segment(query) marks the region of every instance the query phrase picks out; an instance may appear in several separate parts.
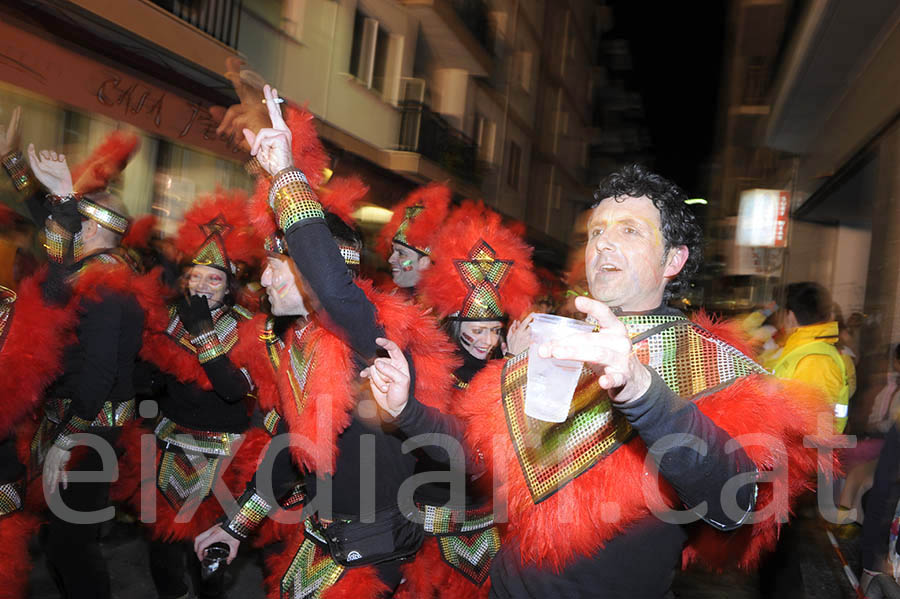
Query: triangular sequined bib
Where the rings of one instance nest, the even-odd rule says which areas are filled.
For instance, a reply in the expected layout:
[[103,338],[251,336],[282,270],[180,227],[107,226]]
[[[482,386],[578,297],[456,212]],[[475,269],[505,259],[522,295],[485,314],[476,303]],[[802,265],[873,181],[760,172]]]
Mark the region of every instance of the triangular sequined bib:
[[[549,423],[530,418],[524,412],[526,390],[528,355],[527,350],[507,362],[501,375],[502,399],[509,431],[523,475],[535,503],[542,501],[591,468],[630,439],[632,432],[631,427],[619,411],[613,409],[607,393],[597,383],[597,375],[588,367],[583,368],[567,420],[561,423]],[[763,368],[737,349],[680,315],[634,315],[619,317],[630,333],[637,358],[660,375],[670,389],[683,398],[692,399],[727,385],[742,376],[766,372]]]

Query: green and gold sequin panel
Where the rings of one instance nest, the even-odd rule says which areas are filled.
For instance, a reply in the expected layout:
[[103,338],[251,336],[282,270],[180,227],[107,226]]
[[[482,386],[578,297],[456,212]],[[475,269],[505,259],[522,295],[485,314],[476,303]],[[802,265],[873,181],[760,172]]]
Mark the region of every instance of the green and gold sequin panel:
[[282,231],[287,231],[295,224],[309,219],[318,218],[324,219],[324,213],[315,193],[309,184],[304,174],[298,170],[290,170],[279,174],[273,183],[269,193],[269,202],[275,213],[277,223]]
[[234,445],[243,435],[235,433],[203,431],[192,429],[179,425],[170,419],[163,416],[154,431],[158,441],[179,447],[187,451],[208,455],[225,456],[231,456],[234,450]]
[[126,232],[129,222],[127,218],[111,209],[98,204],[85,197],[81,197],[78,201],[78,211],[83,217],[88,218],[96,222],[105,228],[122,235]]
[[501,544],[499,531],[497,527],[491,527],[485,530],[466,535],[444,536],[437,539],[443,560],[477,586],[481,586],[488,578],[492,560],[499,550]]
[[179,447],[168,447],[161,453],[157,476],[157,488],[176,511],[184,509],[192,510],[211,494],[221,457],[205,455],[192,451],[183,450]]
[[630,437],[631,427],[620,413],[612,409],[608,395],[596,382],[596,375],[584,368],[571,404],[576,407],[564,423],[548,423],[525,416],[524,409],[526,392],[528,352],[524,352],[506,362],[502,377],[503,406],[506,413],[508,428],[527,484],[535,502],[541,501],[609,454]]
[[290,363],[290,369],[288,375],[298,413],[302,413],[307,401],[306,385],[308,377],[315,365],[316,347],[317,343],[312,334],[318,328],[311,323],[300,329],[295,331],[289,351]]
[[431,251],[429,247],[416,247],[409,244],[407,237],[407,232],[410,225],[415,219],[425,208],[421,203],[405,208],[404,215],[392,240],[400,243],[425,255],[430,255]]
[[[215,350],[215,357],[227,354],[238,341],[238,320],[231,314],[222,308],[215,308],[211,313],[213,319],[215,334],[218,340],[218,346]],[[185,328],[179,316],[175,305],[169,307],[169,323],[166,329],[166,334],[176,341],[181,348],[197,355],[198,349],[193,342],[192,336]]]
[[484,240],[480,240],[469,252],[466,260],[453,260],[460,277],[469,290],[467,295],[464,299],[459,315],[459,319],[485,320],[502,319],[504,312],[500,300],[499,288],[503,284],[513,265],[512,261],[500,260],[496,258],[496,253]]
[[0,518],[11,514],[22,509],[24,501],[24,485],[23,481],[17,481],[0,485]]
[[418,506],[425,533],[436,536],[462,534],[485,529],[492,526],[494,522],[494,517],[491,508],[458,510],[443,506],[436,506],[420,504]]
[[34,177],[30,170],[29,166],[21,151],[16,151],[3,156],[0,160],[11,179],[13,184],[17,191],[21,192],[34,187],[35,183]]
[[[564,423],[547,423],[527,417],[524,413],[528,352],[507,361],[503,372],[502,383],[503,403],[509,431],[525,479],[535,503],[542,501],[615,450],[631,436],[631,428],[620,413],[612,408],[606,392],[597,385],[595,374],[588,368],[583,369],[573,400],[569,417]],[[683,317],[646,315],[621,317],[635,343],[634,350],[639,359],[657,372],[675,393],[687,399],[746,375],[765,372],[763,368],[734,348]]]
[[263,424],[264,428],[270,436],[275,436],[277,433],[278,425],[282,418],[280,414],[274,408],[264,415]]
[[9,331],[10,326],[15,308],[15,303],[17,296],[15,292],[8,288],[0,285],[0,349],[2,349]]
[[[743,376],[766,372],[763,368],[748,356],[681,316],[626,316],[622,318],[633,338],[640,339],[634,346],[635,353],[642,362],[657,372],[674,392],[681,397],[689,399],[700,393]],[[649,333],[649,338],[640,338]]]
[[344,572],[345,568],[333,560],[327,546],[323,541],[311,537],[311,527],[306,523],[307,536],[303,540],[288,568],[282,577],[280,587],[280,599],[320,599],[326,591],[339,581]]
[[266,501],[254,490],[248,489],[237,501],[239,508],[223,525],[225,529],[240,539],[246,539],[257,530],[272,509],[271,505]]
[[[95,419],[90,423],[90,427],[108,427],[123,426],[134,418],[135,410],[135,399],[119,402],[104,402]],[[57,424],[66,420],[71,400],[67,398],[50,398],[45,401],[44,412],[48,420]]]
[[207,331],[191,339],[192,345],[195,347],[200,364],[204,364],[224,355],[228,352],[219,341],[215,331]]
[[58,264],[66,263],[67,255],[72,248],[72,259],[74,259],[74,254],[73,243],[74,235],[65,229],[52,219],[48,219],[44,232],[45,241],[44,246],[48,259]]

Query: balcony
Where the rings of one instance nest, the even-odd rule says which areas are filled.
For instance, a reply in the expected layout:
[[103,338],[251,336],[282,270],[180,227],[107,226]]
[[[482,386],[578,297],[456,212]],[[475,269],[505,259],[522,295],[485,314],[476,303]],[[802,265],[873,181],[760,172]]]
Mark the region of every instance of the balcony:
[[241,6],[241,0],[150,0],[156,5],[171,13],[228,46],[236,49],[238,40]]
[[490,75],[493,61],[491,53],[492,43],[487,8],[485,0],[399,0],[420,22],[422,35],[437,58],[440,65],[446,68],[457,68],[465,70],[474,76],[483,77]]
[[476,186],[480,184],[482,175],[477,159],[477,146],[473,140],[460,131],[452,127],[446,120],[419,101],[404,100],[399,104],[402,115],[398,150],[417,153],[434,162],[456,177]]

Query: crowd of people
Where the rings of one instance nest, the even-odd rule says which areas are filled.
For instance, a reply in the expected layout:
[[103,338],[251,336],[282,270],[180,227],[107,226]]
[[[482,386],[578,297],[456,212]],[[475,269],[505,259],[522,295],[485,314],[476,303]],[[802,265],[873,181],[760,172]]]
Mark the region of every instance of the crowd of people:
[[[789,290],[780,328],[792,334],[765,365],[739,322],[685,314],[670,305],[702,263],[702,234],[677,185],[636,164],[611,173],[597,189],[586,227],[587,241],[567,281],[577,292],[573,308],[593,330],[532,344],[532,316],[549,308],[522,228],[474,199],[455,204],[447,185],[420,186],[396,206],[376,245],[391,267],[392,281],[376,284],[364,275],[362,238],[352,216],[369,189],[356,176],[332,177],[310,113],[287,104],[268,86],[239,93],[243,101],[225,111],[219,132],[243,135],[256,192],[218,190],[193,202],[173,239],[151,241],[152,221],[128,218],[120,199],[106,190],[135,150],[136,138],[116,132],[80,166],[52,149],[20,148],[18,112],[0,140],[3,163],[42,237],[46,265],[0,295],[0,477],[0,596],[24,597],[31,558],[27,542],[45,525],[42,549],[62,597],[110,597],[109,575],[97,536],[117,508],[130,511],[146,532],[151,575],[159,598],[224,597],[224,571],[240,550],[265,555],[267,596],[284,599],[359,597],[668,597],[675,570],[688,564],[753,569],[776,542],[798,499],[833,473],[851,392],[852,364],[835,349],[836,331],[814,286]],[[583,362],[567,418],[556,424],[526,414],[529,357]]]

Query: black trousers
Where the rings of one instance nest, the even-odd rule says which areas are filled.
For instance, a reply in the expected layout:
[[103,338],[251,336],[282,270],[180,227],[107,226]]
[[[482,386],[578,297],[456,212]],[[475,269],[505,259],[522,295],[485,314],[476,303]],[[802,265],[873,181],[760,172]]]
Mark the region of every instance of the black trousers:
[[[83,524],[72,521],[64,515],[58,515],[51,509],[46,538],[46,554],[49,568],[63,599],[108,599],[111,595],[109,574],[99,541],[101,523]],[[109,482],[74,482],[70,480],[66,489],[58,488],[59,497],[69,509],[81,512],[96,511],[109,506]],[[98,472],[102,470],[102,462],[99,453],[89,448],[83,458],[76,463],[70,470]]]

